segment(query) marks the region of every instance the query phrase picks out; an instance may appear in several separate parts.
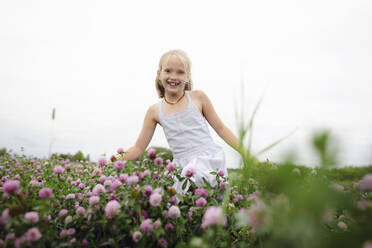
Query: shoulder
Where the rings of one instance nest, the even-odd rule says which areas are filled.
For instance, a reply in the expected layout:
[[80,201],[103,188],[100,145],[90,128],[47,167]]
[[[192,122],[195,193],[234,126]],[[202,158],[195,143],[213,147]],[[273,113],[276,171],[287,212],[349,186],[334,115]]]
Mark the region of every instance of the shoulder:
[[208,101],[208,97],[204,91],[200,90],[192,90],[194,91],[190,91],[190,96],[191,96],[195,99],[202,104],[203,104]]
[[149,106],[148,110],[154,112],[159,106],[159,102],[157,103],[155,103]]
[[147,111],[148,112],[146,113],[150,115],[152,120],[158,123],[159,123],[158,117],[158,113],[159,107],[160,102],[150,105]]
[[205,110],[208,106],[209,102],[210,103],[209,99],[205,93],[201,90],[192,90],[194,91],[190,91],[190,96],[199,109],[202,115],[204,115],[205,111]]
[[194,90],[190,91],[190,96],[192,96],[198,99],[198,100],[202,100],[206,98],[208,96],[203,92],[205,91],[199,90]]

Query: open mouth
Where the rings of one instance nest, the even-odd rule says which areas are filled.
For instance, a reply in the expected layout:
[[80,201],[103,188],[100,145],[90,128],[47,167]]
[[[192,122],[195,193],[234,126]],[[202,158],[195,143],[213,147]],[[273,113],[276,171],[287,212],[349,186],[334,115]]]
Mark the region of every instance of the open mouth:
[[177,86],[181,83],[172,82],[169,82],[167,83],[171,86]]

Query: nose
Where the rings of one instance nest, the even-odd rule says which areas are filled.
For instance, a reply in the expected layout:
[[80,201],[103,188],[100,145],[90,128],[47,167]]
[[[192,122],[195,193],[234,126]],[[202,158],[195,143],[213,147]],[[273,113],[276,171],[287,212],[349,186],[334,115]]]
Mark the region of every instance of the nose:
[[170,79],[177,79],[177,77],[175,73],[171,73],[170,75]]

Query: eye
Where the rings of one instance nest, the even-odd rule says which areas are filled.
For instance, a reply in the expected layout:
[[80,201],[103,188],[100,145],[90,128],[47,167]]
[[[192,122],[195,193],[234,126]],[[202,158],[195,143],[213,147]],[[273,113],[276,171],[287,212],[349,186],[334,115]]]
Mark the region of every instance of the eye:
[[184,74],[184,72],[182,71],[178,71],[178,74]]

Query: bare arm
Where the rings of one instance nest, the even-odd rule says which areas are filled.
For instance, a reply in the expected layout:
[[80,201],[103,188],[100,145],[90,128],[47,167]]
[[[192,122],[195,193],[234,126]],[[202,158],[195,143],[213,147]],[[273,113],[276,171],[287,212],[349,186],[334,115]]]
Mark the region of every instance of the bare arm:
[[202,103],[202,110],[203,114],[208,122],[220,137],[229,145],[243,156],[249,155],[249,153],[247,149],[241,144],[239,140],[233,133],[221,120],[218,116],[210,100],[206,94],[202,91],[198,90],[197,94],[200,99]]
[[[157,124],[154,118],[155,108],[154,110],[154,105],[150,106],[146,113],[142,128],[142,129],[136,142],[135,145],[128,149],[125,154],[121,158],[123,160],[134,160],[141,156],[150,142],[152,138]],[[115,159],[120,159],[120,156],[121,155],[117,155]]]

